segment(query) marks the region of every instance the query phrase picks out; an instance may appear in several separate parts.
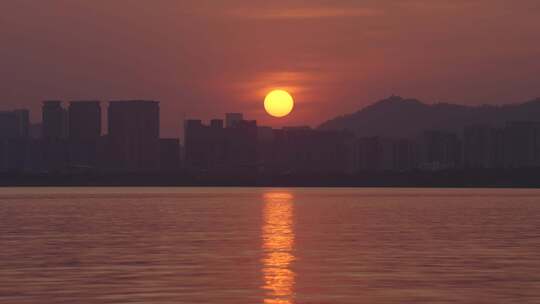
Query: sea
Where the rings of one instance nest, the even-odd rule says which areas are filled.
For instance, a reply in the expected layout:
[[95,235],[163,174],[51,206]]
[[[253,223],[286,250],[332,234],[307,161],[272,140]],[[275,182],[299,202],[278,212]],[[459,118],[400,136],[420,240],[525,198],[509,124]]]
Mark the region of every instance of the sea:
[[284,188],[26,188],[0,188],[0,304],[53,303],[182,303],[245,304],[438,303],[540,303],[540,190],[514,189]]

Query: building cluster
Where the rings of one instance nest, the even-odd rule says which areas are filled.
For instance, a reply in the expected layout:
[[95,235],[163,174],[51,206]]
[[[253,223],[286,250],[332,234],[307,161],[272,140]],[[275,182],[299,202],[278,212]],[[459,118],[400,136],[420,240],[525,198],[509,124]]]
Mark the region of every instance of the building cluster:
[[61,172],[72,172],[94,170],[117,171],[141,171],[174,170],[179,169],[180,159],[180,145],[178,139],[160,139],[159,103],[154,101],[131,100],[129,101],[111,101],[108,106],[107,125],[107,133],[102,135],[102,110],[100,101],[73,101],[66,110],[61,101],[44,101],[42,107],[42,123],[36,127],[29,124],[29,110],[4,111],[0,113],[0,171],[19,171],[40,173]]
[[236,113],[231,113],[226,115],[225,121],[218,119],[211,120],[209,124],[204,124],[199,120],[187,120],[185,126],[185,162],[187,170],[207,172],[218,175],[227,174],[265,173],[269,174],[313,171],[326,172],[342,172],[347,169],[348,162],[343,156],[347,151],[347,145],[351,136],[343,132],[325,131],[319,131],[306,127],[295,127],[276,130],[269,127],[258,127],[256,121],[244,120],[242,114]]
[[[214,119],[207,123],[197,120],[185,120],[184,125],[184,148],[176,138],[160,138],[160,115],[158,102],[141,100],[110,101],[107,108],[107,119],[102,121],[102,107],[99,101],[73,101],[65,108],[61,101],[44,101],[42,107],[42,122],[38,126],[29,124],[29,110],[0,111],[0,172],[23,172],[42,173],[91,171],[110,172],[176,172],[182,169],[189,174],[206,174],[212,176],[240,176],[254,174],[353,174],[361,172],[405,172],[415,170],[434,171],[452,169],[483,168],[517,168],[540,167],[540,122],[510,122],[503,126],[474,125],[466,127],[460,134],[438,130],[427,130],[414,139],[395,139],[376,136],[359,138],[347,131],[321,130],[308,127],[287,127],[280,129],[258,126],[256,121],[246,120],[241,113],[228,113],[224,119]],[[102,132],[102,125],[106,125],[106,132]]]
[[439,130],[426,130],[413,139],[398,139],[375,136],[369,137],[356,137],[351,132],[312,129],[308,127],[288,127],[279,129],[257,126],[256,122],[243,120],[241,114],[227,114],[225,123],[221,120],[211,120],[209,124],[204,124],[199,120],[190,120],[186,122],[185,163],[188,169],[205,172],[222,173],[251,172],[275,174],[353,174],[361,172],[381,172],[385,171],[402,172],[417,170],[432,171],[481,168],[491,169],[540,167],[540,123],[532,122],[510,122],[502,127],[492,127],[484,125],[467,126],[461,134]]

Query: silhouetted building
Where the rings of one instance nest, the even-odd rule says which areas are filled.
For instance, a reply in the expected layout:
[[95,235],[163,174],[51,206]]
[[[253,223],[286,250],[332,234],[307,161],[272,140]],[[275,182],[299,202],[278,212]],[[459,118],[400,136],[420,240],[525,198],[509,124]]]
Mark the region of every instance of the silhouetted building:
[[465,128],[463,136],[463,163],[466,168],[499,168],[503,166],[504,144],[501,130],[485,125],[473,125]]
[[15,110],[13,111],[0,111],[0,171],[20,171],[24,169],[26,165],[26,156],[29,139],[28,137],[29,127],[29,110]]
[[243,114],[241,113],[226,113],[225,118],[225,126],[226,128],[230,128],[234,126],[236,123],[241,121],[245,119],[243,119]]
[[233,123],[231,127],[225,129],[226,133],[226,153],[225,155],[227,167],[239,169],[241,172],[252,173],[256,172],[257,158],[257,122],[253,120],[241,120]]
[[394,159],[392,142],[390,140],[374,136],[376,137],[368,137],[357,139],[354,145],[354,160],[353,165],[354,171],[387,171],[393,169],[393,163]]
[[23,110],[5,111],[0,111],[0,139],[4,139],[27,138],[29,134],[29,111],[24,109]]
[[65,171],[68,165],[69,157],[69,149],[67,140],[63,139],[41,139],[40,144],[42,155],[41,154],[42,170],[49,172],[58,172]]
[[91,168],[96,168],[98,165],[98,144],[101,134],[101,107],[99,101],[72,101],[69,106],[69,164],[72,169]]
[[99,101],[72,101],[69,106],[69,138],[72,140],[84,140],[89,139],[94,140],[101,136],[101,127],[102,123],[101,118],[101,107]]
[[30,125],[30,120],[29,116],[30,114],[29,110],[25,109],[18,109],[20,110],[15,110],[14,112],[17,118],[18,131],[18,135],[22,138],[27,138],[29,137]]
[[221,119],[212,119],[210,122],[210,127],[214,129],[222,129],[224,126],[223,120]]
[[21,171],[25,169],[27,160],[26,155],[29,142],[28,140],[20,138],[12,138],[10,139],[4,139],[0,140],[0,171]]
[[418,145],[415,141],[407,139],[401,139],[397,140],[392,140],[392,166],[391,170],[396,171],[409,171],[417,168],[419,163],[418,154],[419,156],[419,149]]
[[67,136],[67,113],[63,107],[61,101],[44,101],[42,108],[42,135],[44,139],[50,140],[54,140],[65,139]]
[[492,163],[492,167],[497,168],[504,168],[504,155],[505,151],[504,146],[505,142],[504,137],[505,137],[505,133],[503,128],[493,128],[491,134],[492,132],[492,140],[490,148],[491,150]]
[[48,172],[57,172],[65,170],[68,164],[68,146],[67,142],[68,124],[68,116],[67,112],[63,107],[61,101],[52,100],[54,101],[44,101],[42,107],[42,135],[41,146],[43,169]]
[[180,146],[179,139],[166,139],[162,138],[159,143],[160,153],[160,171],[177,171],[180,167]]
[[108,135],[107,139],[109,162],[108,167],[115,169],[133,171],[142,171],[155,170],[159,168],[159,135],[160,131],[159,106],[159,102],[142,100],[130,100],[128,101],[111,101],[108,110]]
[[206,171],[217,167],[224,166],[225,162],[226,144],[225,130],[217,120],[214,120],[211,126],[204,125],[201,120],[187,120],[184,127],[185,133],[185,160],[188,168],[194,170],[202,170]]
[[235,114],[232,119],[229,115],[227,118],[231,119],[226,124],[231,126],[223,129],[223,121],[218,119],[211,120],[210,125],[204,125],[201,120],[187,120],[185,123],[185,157],[187,167],[192,170],[196,170],[204,172],[208,171],[220,173],[228,172],[232,174],[238,174],[241,172],[254,172],[257,164],[257,125],[255,121],[237,120],[243,114]]
[[430,170],[438,170],[455,168],[461,165],[461,143],[456,134],[443,131],[431,130],[429,131],[425,131],[421,140],[421,167]]
[[353,156],[352,151],[353,139],[351,134],[341,131],[314,130],[308,127],[289,128],[278,130],[274,130],[274,134],[271,164],[270,168],[277,173],[307,174],[314,173],[321,174],[342,173],[352,171],[351,165]]
[[29,126],[29,137],[32,139],[40,139],[43,137],[42,128],[42,123],[31,123]]
[[270,127],[262,126],[257,127],[257,153],[258,157],[257,161],[258,171],[261,172],[267,172],[273,170],[273,165],[272,161],[274,156],[274,130]]
[[504,163],[506,167],[513,168],[519,168],[540,166],[540,123],[536,122],[508,122],[504,131]]

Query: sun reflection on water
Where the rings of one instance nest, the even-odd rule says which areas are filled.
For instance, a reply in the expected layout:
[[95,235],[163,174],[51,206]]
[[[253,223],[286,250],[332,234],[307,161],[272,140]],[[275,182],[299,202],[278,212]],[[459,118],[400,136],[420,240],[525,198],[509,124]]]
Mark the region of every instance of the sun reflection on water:
[[292,193],[284,191],[274,192],[263,193],[264,202],[262,235],[263,243],[264,256],[262,260],[263,266],[264,285],[263,287],[266,292],[264,303],[271,304],[292,304],[294,296],[295,273],[291,269],[291,263],[295,260],[294,251],[293,206],[294,197]]

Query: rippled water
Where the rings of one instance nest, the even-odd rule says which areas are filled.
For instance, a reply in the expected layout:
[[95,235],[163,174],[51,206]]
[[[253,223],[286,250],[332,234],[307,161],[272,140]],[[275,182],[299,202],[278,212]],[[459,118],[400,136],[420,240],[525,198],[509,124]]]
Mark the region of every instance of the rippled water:
[[0,188],[0,303],[276,303],[540,303],[540,190],[522,190],[324,189],[169,188]]

